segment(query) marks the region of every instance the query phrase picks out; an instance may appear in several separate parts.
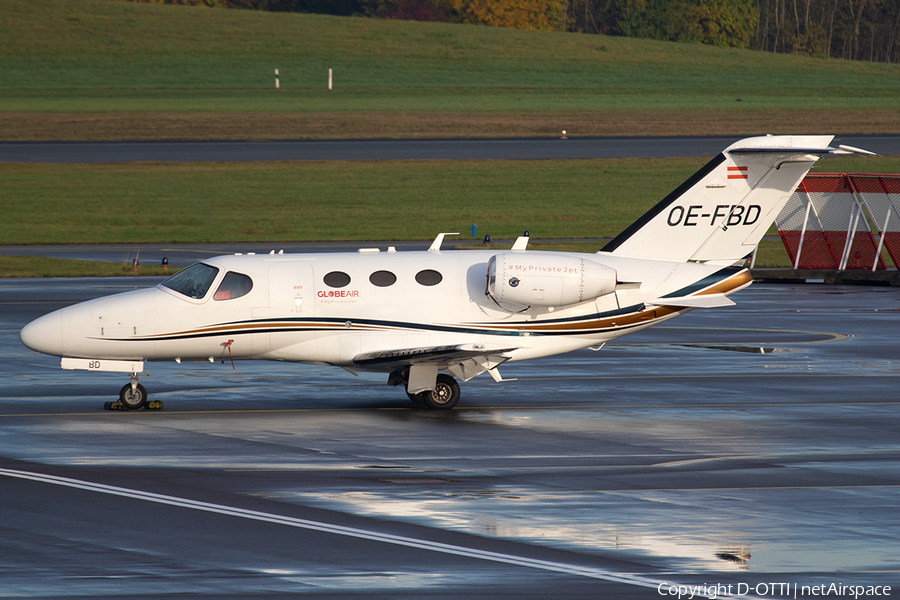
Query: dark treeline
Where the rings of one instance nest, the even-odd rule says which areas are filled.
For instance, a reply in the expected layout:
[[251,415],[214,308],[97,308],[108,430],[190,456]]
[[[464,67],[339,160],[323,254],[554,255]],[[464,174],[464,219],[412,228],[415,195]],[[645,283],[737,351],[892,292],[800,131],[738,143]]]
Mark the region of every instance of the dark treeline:
[[501,27],[579,32],[708,44],[727,47],[750,48],[766,51],[879,62],[900,62],[900,0],[131,0],[138,1],[341,15],[352,15],[409,20],[483,24]]
[[900,30],[900,3],[896,0],[756,0],[760,16],[759,25],[754,36],[753,47],[767,51],[809,54],[829,57],[880,62],[900,62],[900,50],[897,43],[897,37]]

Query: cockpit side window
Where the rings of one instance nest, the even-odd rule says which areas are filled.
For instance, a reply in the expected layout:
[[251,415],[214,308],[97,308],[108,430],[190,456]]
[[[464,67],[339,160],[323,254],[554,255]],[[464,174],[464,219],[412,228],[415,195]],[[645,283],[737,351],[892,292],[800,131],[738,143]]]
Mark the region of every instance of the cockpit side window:
[[161,283],[161,285],[186,296],[196,299],[201,299],[205,297],[220,269],[203,263],[196,263],[173,275]]
[[228,271],[226,274],[214,295],[216,301],[233,299],[241,297],[249,293],[253,286],[252,279],[248,276],[240,273]]

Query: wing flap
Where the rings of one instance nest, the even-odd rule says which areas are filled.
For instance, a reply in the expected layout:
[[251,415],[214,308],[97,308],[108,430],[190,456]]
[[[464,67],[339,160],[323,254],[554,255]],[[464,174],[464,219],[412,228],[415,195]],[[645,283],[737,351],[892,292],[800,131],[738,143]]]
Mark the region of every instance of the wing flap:
[[452,345],[382,350],[362,353],[353,358],[353,363],[360,367],[369,368],[396,369],[400,370],[414,366],[432,366],[436,369],[443,369],[452,375],[466,381],[482,373],[493,370],[511,358],[509,353],[519,347],[501,346],[493,346],[485,344],[459,344]]
[[437,364],[452,363],[463,360],[489,356],[499,356],[517,349],[519,347],[493,346],[482,344],[460,344],[451,345],[382,350],[362,353],[353,358],[353,362],[359,366],[365,366],[404,367],[413,364]]

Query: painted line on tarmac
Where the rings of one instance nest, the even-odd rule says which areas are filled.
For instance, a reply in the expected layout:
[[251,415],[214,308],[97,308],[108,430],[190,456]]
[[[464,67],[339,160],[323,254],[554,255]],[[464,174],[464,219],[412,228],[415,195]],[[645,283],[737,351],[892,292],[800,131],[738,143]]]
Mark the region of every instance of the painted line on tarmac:
[[887,454],[900,452],[900,448],[876,448],[874,449],[809,451],[776,453],[716,456],[692,458],[659,463],[650,466],[659,467],[672,467],[697,464],[706,462],[723,461],[734,461],[760,459],[797,458],[871,454]]
[[[599,470],[640,469],[664,469],[713,462],[795,458],[807,460],[830,456],[889,455],[900,452],[900,448],[885,448],[885,449],[840,450],[776,453],[751,455],[733,455],[693,458],[655,463],[546,465],[517,466],[513,464],[478,467],[445,467],[441,464],[452,459],[447,457],[402,457],[391,460],[393,464],[369,465],[325,465],[282,467],[256,467],[250,468],[220,465],[227,472],[298,472],[359,471],[376,468],[385,472],[396,471],[408,473],[451,474],[456,476],[485,471],[494,472]],[[708,488],[713,489],[813,489],[900,487],[900,484],[866,484],[841,486],[825,485],[772,486],[742,486],[730,488]],[[618,455],[581,456],[518,457],[453,457],[453,459],[471,461],[488,459],[505,461],[571,458],[576,459],[609,458],[633,458],[640,455]],[[413,463],[417,461],[430,461],[432,466],[414,466],[398,463]],[[579,491],[624,491],[596,489]],[[665,488],[692,490],[700,488]]]
[[0,469],[0,475],[8,477],[61,486],[211,513],[355,538],[505,564],[591,578],[640,587],[657,589],[670,586],[671,582],[634,575],[621,574],[606,570],[570,564],[547,561],[413,538],[262,512],[165,495],[33,472],[8,469]]

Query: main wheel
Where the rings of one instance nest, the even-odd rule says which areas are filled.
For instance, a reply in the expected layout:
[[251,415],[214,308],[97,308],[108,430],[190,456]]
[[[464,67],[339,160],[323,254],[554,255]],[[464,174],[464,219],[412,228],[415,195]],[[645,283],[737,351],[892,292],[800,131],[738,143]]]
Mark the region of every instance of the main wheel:
[[460,387],[457,381],[452,377],[443,373],[438,374],[434,390],[421,393],[425,403],[429,408],[436,410],[448,410],[453,408],[458,402],[460,398]]
[[416,394],[412,394],[407,391],[407,395],[412,402],[417,404],[421,404],[425,402],[425,394],[430,392],[423,392]]
[[132,390],[132,386],[130,383],[123,386],[120,392],[119,399],[125,407],[131,410],[140,409],[146,403],[147,397],[146,389],[140,384],[137,385],[135,390]]

